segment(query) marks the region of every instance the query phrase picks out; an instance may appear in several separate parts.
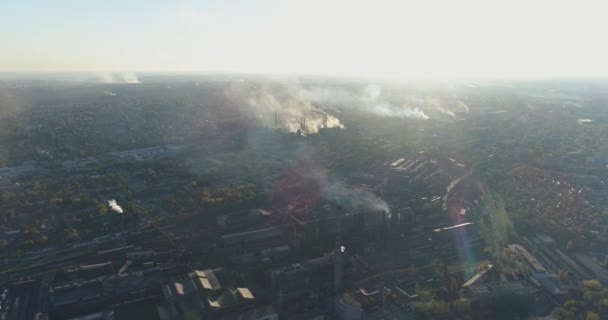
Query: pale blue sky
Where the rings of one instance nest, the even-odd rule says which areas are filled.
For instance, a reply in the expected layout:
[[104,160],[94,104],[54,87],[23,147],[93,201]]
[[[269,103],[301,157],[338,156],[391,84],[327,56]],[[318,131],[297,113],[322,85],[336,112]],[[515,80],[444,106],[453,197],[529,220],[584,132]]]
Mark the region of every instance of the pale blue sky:
[[0,5],[0,71],[184,71],[286,73],[380,76],[395,78],[483,76],[608,76],[608,50],[604,33],[608,28],[605,5],[601,1],[517,0],[504,1],[482,0],[443,1],[439,0],[325,0],[196,1],[60,0],[1,0]]

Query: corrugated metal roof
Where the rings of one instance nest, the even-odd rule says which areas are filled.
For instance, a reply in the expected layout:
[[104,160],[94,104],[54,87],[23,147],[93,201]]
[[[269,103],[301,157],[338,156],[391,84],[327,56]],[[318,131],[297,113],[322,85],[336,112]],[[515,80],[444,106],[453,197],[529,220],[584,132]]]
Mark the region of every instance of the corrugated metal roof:
[[184,295],[184,288],[183,284],[177,282],[172,284],[176,293],[180,295]]
[[203,271],[195,271],[195,273],[201,286],[205,289],[210,290],[217,290],[221,288],[222,287],[220,283],[215,276],[215,275],[212,270],[205,270]]
[[241,296],[242,297],[245,299],[254,299],[254,297],[250,290],[247,288],[237,288],[237,290]]

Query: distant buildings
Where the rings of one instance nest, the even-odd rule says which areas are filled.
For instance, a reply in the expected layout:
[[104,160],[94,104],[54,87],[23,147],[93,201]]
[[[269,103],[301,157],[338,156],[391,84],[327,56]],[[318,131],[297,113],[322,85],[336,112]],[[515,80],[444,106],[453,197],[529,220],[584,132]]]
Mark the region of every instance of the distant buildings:
[[140,161],[161,156],[173,154],[177,152],[183,148],[180,146],[157,146],[155,147],[143,148],[110,153],[109,155],[117,159],[126,160],[133,160]]
[[14,320],[48,319],[49,313],[49,308],[48,299],[49,293],[48,286],[40,280],[28,280],[13,283],[8,288],[8,296],[5,310],[1,310],[0,315],[1,319]]
[[[258,319],[256,318],[243,318],[239,316],[253,316],[265,313],[261,311],[255,312],[249,312],[255,305],[256,300],[250,289],[245,287],[224,286],[215,274],[225,272],[221,269],[215,270],[196,270],[190,273],[186,276],[180,276],[178,281],[166,284],[162,288],[164,300],[157,305],[158,312],[161,320],[183,319],[190,315],[202,318],[210,317],[215,318],[222,316],[226,316],[231,319],[236,315],[240,315],[235,319]],[[272,312],[266,315],[272,319]]]

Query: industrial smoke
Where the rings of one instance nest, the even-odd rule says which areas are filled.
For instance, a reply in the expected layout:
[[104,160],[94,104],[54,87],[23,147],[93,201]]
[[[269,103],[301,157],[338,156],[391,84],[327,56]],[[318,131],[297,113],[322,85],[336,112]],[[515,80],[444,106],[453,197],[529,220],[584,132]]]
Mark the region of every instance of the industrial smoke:
[[102,83],[109,84],[133,84],[142,83],[139,79],[136,74],[130,72],[118,73],[109,73],[100,73],[99,78]]
[[112,210],[120,214],[124,213],[123,212],[123,209],[117,204],[116,200],[113,199],[108,201],[108,204]]
[[382,86],[375,84],[360,87],[322,86],[305,86],[298,83],[287,83],[272,85],[267,84],[260,87],[251,87],[237,82],[226,90],[226,95],[235,100],[235,104],[243,106],[244,111],[253,115],[261,124],[271,127],[276,127],[292,132],[302,130],[308,133],[316,133],[322,128],[345,128],[340,119],[342,112],[349,109],[384,117],[404,118],[416,120],[428,120],[432,118],[440,118],[447,115],[451,119],[456,118],[456,113],[469,113],[469,107],[463,102],[450,95],[446,97],[447,101],[442,101],[438,97],[425,94],[406,92],[398,88],[385,92]]

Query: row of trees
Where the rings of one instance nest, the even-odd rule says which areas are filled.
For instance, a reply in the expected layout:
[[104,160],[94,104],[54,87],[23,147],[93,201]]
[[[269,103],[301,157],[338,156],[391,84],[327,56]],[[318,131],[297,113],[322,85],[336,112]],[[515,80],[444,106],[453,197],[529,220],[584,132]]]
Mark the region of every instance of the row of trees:
[[582,281],[582,285],[583,291],[579,294],[575,295],[564,303],[562,307],[559,307],[553,310],[551,314],[556,320],[573,320],[579,318],[584,318],[587,320],[596,320],[608,318],[608,288],[604,288],[602,284],[597,280],[591,279]]
[[458,299],[450,302],[440,301],[434,300],[418,304],[415,308],[416,319],[436,319],[440,318],[459,319],[468,318],[471,310],[471,301],[468,299]]

